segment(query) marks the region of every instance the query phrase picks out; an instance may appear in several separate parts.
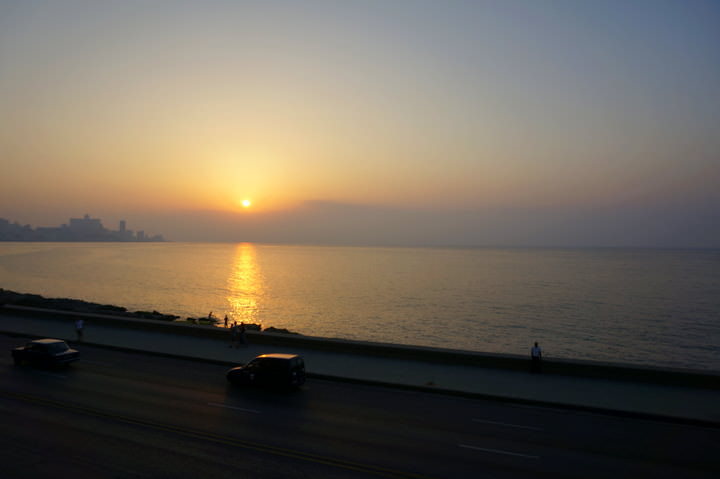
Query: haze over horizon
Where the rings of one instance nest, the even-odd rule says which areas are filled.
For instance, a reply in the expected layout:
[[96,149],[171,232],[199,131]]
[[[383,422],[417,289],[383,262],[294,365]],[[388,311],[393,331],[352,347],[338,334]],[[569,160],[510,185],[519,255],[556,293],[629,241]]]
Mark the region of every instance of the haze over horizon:
[[338,244],[415,245],[720,247],[720,3],[709,1],[399,1],[393,2],[69,1],[0,2],[0,218],[52,227],[89,212],[109,227],[122,220],[175,241],[239,241]]

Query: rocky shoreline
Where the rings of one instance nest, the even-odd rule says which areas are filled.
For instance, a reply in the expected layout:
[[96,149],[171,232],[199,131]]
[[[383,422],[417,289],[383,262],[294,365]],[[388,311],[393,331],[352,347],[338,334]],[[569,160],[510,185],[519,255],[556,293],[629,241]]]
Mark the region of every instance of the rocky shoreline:
[[[75,312],[97,314],[138,319],[145,319],[176,322],[181,321],[193,324],[211,325],[216,326],[221,322],[217,318],[209,319],[205,317],[189,317],[182,320],[180,316],[161,313],[157,311],[128,311],[126,307],[95,303],[77,299],[65,298],[46,298],[40,295],[27,293],[20,293],[0,288],[0,307],[4,305],[15,305]],[[291,334],[299,334],[283,328],[268,327],[263,329],[260,324],[245,324],[245,327],[249,330]]]

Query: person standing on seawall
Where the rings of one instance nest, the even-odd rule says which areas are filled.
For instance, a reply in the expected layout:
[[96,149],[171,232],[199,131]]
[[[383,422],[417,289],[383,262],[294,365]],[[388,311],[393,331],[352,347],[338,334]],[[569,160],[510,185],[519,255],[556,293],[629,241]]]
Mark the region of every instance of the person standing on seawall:
[[75,325],[75,326],[77,337],[78,342],[82,342],[83,337],[84,321],[82,318],[76,320]]
[[540,373],[541,371],[542,354],[542,350],[538,344],[538,342],[535,342],[531,350],[532,367],[531,370],[534,373]]
[[237,323],[236,320],[230,328],[231,339],[229,347],[234,348],[232,347],[237,347],[237,344],[239,332]]
[[247,346],[246,327],[244,323],[245,322],[241,322],[239,332],[239,338],[240,342],[243,346]]

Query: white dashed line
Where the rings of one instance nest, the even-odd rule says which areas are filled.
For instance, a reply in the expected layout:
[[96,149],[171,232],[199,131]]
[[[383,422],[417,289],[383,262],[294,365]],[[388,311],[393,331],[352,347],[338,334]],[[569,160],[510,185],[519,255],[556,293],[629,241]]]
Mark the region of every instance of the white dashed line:
[[66,375],[56,374],[58,373],[53,373],[42,371],[36,371],[37,374],[45,376],[53,377],[57,378],[66,379],[67,377]]
[[462,448],[468,449],[497,454],[508,455],[517,457],[521,457],[527,459],[539,459],[541,456],[530,455],[494,449],[482,448],[474,446],[459,444],[458,446]]
[[250,413],[260,414],[260,411],[252,409],[243,408],[216,403],[207,403],[208,406],[225,408],[230,409],[237,410]]

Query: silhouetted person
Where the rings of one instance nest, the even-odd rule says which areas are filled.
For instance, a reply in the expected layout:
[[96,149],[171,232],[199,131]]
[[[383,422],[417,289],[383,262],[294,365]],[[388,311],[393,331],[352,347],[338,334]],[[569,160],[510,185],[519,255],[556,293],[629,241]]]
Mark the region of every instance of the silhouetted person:
[[227,328],[228,326],[228,318],[226,314],[224,317],[224,327]]
[[247,344],[246,335],[246,328],[244,324],[244,322],[242,322],[239,329],[239,340],[242,345],[246,345]]
[[76,320],[75,325],[75,326],[77,337],[78,342],[82,342],[83,338],[84,320],[80,318]]
[[542,350],[538,344],[538,342],[535,342],[531,350],[531,354],[532,364],[531,371],[534,373],[540,373],[542,369]]
[[234,322],[230,329],[231,341],[229,347],[237,347],[238,336],[239,334],[238,326],[236,322]]

